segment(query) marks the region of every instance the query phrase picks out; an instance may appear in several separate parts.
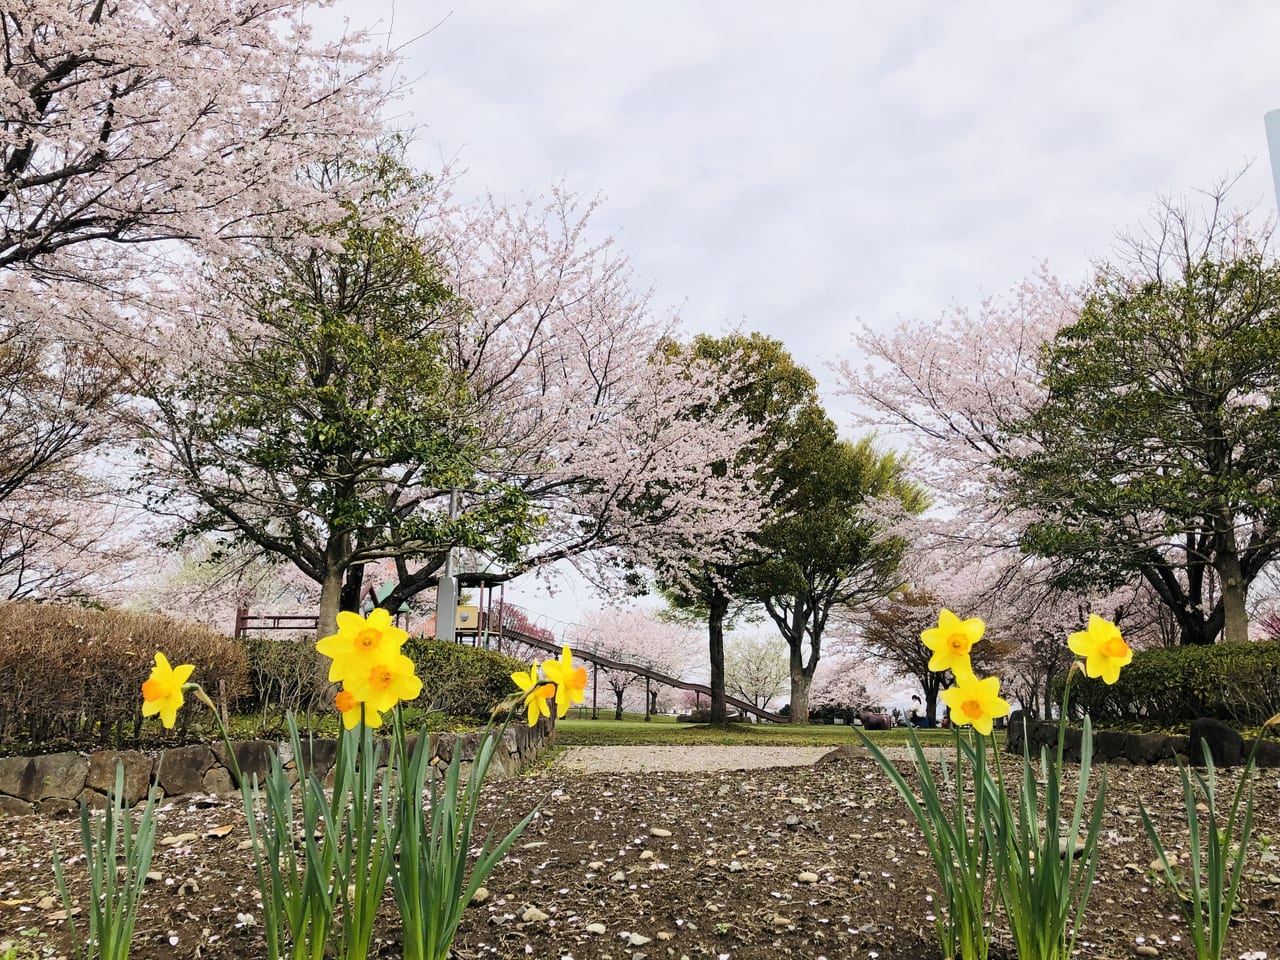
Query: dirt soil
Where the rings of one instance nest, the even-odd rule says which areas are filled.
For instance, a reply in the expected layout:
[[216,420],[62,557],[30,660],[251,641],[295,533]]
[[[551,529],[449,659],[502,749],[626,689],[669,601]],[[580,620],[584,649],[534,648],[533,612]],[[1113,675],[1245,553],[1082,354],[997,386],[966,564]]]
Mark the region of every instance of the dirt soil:
[[[933,932],[935,876],[906,808],[869,758],[856,757],[808,766],[698,772],[582,773],[558,763],[544,774],[492,786],[482,816],[486,822],[508,823],[539,802],[541,814],[487,884],[488,897],[469,908],[454,951],[458,960],[523,957],[616,960],[752,960],[861,958],[883,960],[940,958]],[[256,891],[238,799],[173,801],[163,808],[158,835],[178,842],[158,846],[154,868],[160,875],[142,909],[133,956],[141,958],[261,958],[263,951]],[[1156,811],[1158,825],[1174,846],[1185,846],[1186,829],[1175,768],[1111,768],[1099,871],[1077,947],[1081,958],[1194,957],[1174,894],[1156,876],[1138,812],[1139,797]],[[78,845],[76,823],[25,817],[0,820],[0,957],[8,940],[21,960],[67,953],[51,867],[51,843],[70,853]],[[1264,770],[1257,778],[1257,818],[1241,912],[1234,923],[1225,957],[1280,960],[1280,773]],[[399,957],[390,890],[377,956]],[[1012,956],[1006,939],[993,949],[993,958]],[[69,869],[74,885],[83,883],[82,865]]]

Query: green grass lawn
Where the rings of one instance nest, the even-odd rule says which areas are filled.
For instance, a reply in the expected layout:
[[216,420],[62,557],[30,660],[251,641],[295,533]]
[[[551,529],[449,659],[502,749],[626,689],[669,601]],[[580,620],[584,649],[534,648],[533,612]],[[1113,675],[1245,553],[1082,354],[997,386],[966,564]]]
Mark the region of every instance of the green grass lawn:
[[[704,724],[676,723],[669,717],[654,717],[648,724],[641,719],[613,720],[611,714],[608,719],[580,719],[569,716],[557,722],[557,746],[595,745],[715,745],[838,746],[858,741],[851,727],[843,725],[798,726],[767,724],[732,724],[728,729],[717,729]],[[906,745],[908,732],[904,727],[887,731],[872,731],[869,735],[878,743],[884,745]],[[951,730],[917,730],[922,745],[949,745],[952,741]]]

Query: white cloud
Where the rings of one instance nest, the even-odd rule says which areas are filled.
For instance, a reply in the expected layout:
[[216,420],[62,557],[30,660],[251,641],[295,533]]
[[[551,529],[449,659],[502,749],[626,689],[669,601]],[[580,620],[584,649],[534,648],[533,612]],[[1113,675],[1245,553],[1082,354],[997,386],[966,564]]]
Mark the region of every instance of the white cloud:
[[[665,303],[678,304],[691,328],[716,332],[735,322],[782,337],[802,360],[816,366],[845,345],[855,317],[886,325],[900,315],[933,316],[948,304],[1009,287],[1043,258],[1066,276],[1082,276],[1090,257],[1106,253],[1115,229],[1138,219],[1159,192],[1193,190],[1260,157],[1239,193],[1241,202],[1271,205],[1261,115],[1280,101],[1271,66],[1280,8],[1267,2],[1215,5],[1157,0],[1119,4],[684,3],[608,4],[474,0],[452,9],[433,3],[396,6],[393,39],[401,42],[441,24],[409,47],[405,76],[418,77],[408,105],[421,129],[417,149],[423,165],[457,156],[468,171],[463,188],[516,196],[561,179],[576,189],[609,197],[601,216]],[[333,12],[357,25],[376,18],[393,22],[389,0],[340,0]]]
[[1116,230],[1137,222],[1160,192],[1187,193],[1256,161],[1235,195],[1238,203],[1274,210],[1261,115],[1280,104],[1274,64],[1280,5],[1267,0],[1212,4],[1180,0],[1031,4],[1014,1],[976,3],[768,2],[657,0],[640,4],[471,0],[464,4],[338,0],[328,19],[394,23],[393,41],[403,43],[440,23],[408,46],[404,76],[418,77],[406,106],[420,126],[416,158],[428,168],[455,156],[468,171],[462,189],[518,197],[562,178],[572,189],[608,196],[600,215],[662,304],[677,305],[689,328],[718,333],[733,323],[775,335],[826,381],[825,360],[851,352],[848,335],[857,319],[888,326],[899,316],[934,317],[952,302],[974,304],[984,293],[1005,291],[1043,260],[1065,278],[1084,278],[1091,259],[1108,254]]

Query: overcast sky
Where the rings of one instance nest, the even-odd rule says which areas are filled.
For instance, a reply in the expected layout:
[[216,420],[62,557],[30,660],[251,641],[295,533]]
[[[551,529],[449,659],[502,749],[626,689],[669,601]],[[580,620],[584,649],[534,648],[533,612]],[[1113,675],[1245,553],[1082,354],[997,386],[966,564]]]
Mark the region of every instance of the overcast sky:
[[1116,229],[1136,223],[1160,193],[1186,194],[1254,164],[1234,193],[1237,204],[1274,210],[1262,115],[1280,104],[1280,3],[1270,0],[1029,3],[796,2],[635,0],[628,2],[337,0],[325,25],[380,26],[404,52],[413,92],[399,106],[418,129],[415,158],[422,166],[466,168],[458,192],[519,197],[560,180],[576,191],[605,196],[597,226],[615,234],[660,306],[677,308],[688,331],[720,333],[735,325],[777,336],[818,376],[832,402],[827,359],[852,353],[849,334],[857,320],[890,327],[900,317],[928,318],[1010,288],[1043,260],[1065,279],[1083,279],[1091,259],[1108,253]]

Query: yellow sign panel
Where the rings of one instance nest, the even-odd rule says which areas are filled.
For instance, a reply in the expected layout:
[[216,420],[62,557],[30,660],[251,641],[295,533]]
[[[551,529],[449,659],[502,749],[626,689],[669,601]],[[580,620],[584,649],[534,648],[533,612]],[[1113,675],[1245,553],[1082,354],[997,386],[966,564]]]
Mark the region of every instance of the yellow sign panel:
[[474,632],[478,630],[479,620],[479,606],[459,605],[456,610],[455,630],[460,631]]

